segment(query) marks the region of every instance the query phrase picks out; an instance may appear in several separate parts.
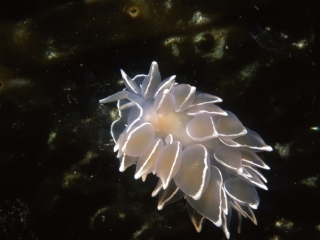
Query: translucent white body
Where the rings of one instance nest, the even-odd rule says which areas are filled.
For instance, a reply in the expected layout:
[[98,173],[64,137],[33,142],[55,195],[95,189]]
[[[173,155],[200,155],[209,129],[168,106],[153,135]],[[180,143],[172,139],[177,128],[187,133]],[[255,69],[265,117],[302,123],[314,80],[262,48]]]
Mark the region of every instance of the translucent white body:
[[256,219],[251,209],[257,209],[260,200],[254,187],[259,187],[267,190],[264,178],[257,168],[270,169],[255,152],[262,151],[272,151],[271,147],[265,144],[261,137],[255,132],[245,128],[233,113],[223,110],[215,104],[223,100],[213,95],[197,92],[195,87],[184,84],[175,84],[175,75],[162,81],[157,62],[152,62],[148,75],[138,75],[132,80],[121,70],[122,75],[126,88],[122,91],[103,99],[100,103],[118,102],[120,118],[113,122],[111,129],[112,136],[116,144],[114,149],[119,152],[117,156],[120,160],[120,171],[124,171],[127,167],[136,164],[135,178],[146,178],[147,174],[152,173],[159,177],[159,181],[151,196],[159,195],[158,207],[159,211],[167,204],[186,198],[189,216],[197,231],[201,231],[203,220],[208,219],[223,230],[228,239],[230,235],[228,225],[231,208],[237,211],[240,216],[248,217],[256,224]]

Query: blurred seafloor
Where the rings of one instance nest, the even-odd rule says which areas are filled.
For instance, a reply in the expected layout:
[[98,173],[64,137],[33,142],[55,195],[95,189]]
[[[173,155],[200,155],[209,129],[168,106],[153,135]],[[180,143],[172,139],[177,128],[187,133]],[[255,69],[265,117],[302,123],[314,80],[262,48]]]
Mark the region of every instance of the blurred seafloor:
[[237,233],[237,216],[232,217],[231,239],[320,239],[319,176],[320,172],[319,61],[319,1],[290,1],[260,0],[254,1],[216,0],[88,0],[78,1],[50,0],[16,1],[2,0],[0,4],[0,239],[183,239],[225,239],[222,231],[206,220],[201,234],[196,232],[188,216],[184,200],[167,206],[161,212],[156,209],[158,199],[150,197],[156,182],[156,177],[149,177],[145,183],[134,180],[134,166],[120,174],[109,131],[112,120],[115,116],[115,103],[101,108],[97,101],[124,88],[118,69],[123,68],[129,76],[148,72],[151,61],[157,61],[163,78],[176,74],[178,82],[196,86],[197,90],[220,96],[224,101],[220,106],[235,113],[244,125],[256,131],[274,148],[273,152],[260,155],[272,169],[263,173],[268,179],[268,191],[258,190],[261,201],[257,214],[258,227],[244,218],[241,235]]

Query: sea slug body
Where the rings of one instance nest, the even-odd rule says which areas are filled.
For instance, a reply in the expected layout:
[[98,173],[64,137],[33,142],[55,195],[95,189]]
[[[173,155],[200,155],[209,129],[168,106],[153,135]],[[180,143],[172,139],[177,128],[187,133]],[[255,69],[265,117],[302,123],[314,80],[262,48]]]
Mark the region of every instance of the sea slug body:
[[135,179],[141,178],[145,181],[147,174],[152,173],[159,177],[158,183],[151,196],[159,195],[158,206],[159,211],[166,205],[184,198],[186,199],[189,216],[197,231],[201,231],[203,221],[207,219],[214,223],[217,227],[221,227],[227,238],[230,238],[229,227],[231,209],[235,210],[241,216],[251,219],[253,223],[258,224],[252,209],[257,209],[260,201],[255,186],[267,190],[266,180],[257,168],[270,169],[255,152],[264,151],[272,151],[271,147],[267,145],[257,133],[243,126],[239,120],[232,112],[223,110],[215,104],[222,101],[219,97],[196,91],[196,88],[187,84],[177,84],[174,76],[167,78],[162,81],[157,62],[152,62],[148,75],[138,75],[131,79],[121,70],[122,77],[127,88],[99,101],[102,104],[117,101],[120,118],[113,122],[111,128],[111,134],[115,143],[114,151],[118,151],[117,157],[120,161],[120,172],[132,165],[136,165]]

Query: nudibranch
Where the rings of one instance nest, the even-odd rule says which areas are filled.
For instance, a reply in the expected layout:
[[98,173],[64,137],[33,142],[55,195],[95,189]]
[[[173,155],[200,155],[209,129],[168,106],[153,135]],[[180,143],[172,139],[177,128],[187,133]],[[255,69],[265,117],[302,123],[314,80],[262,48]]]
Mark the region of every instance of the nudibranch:
[[102,104],[116,101],[120,117],[111,124],[111,134],[115,144],[114,149],[120,161],[120,168],[121,172],[132,165],[136,165],[135,180],[140,178],[144,181],[150,172],[160,178],[151,196],[158,196],[158,209],[160,210],[166,205],[185,198],[188,212],[191,220],[197,231],[201,232],[203,221],[207,219],[222,229],[226,237],[230,238],[229,226],[232,208],[237,212],[240,220],[242,216],[249,219],[255,224],[258,224],[252,209],[257,209],[260,201],[255,186],[267,190],[266,179],[257,168],[270,169],[256,153],[262,151],[272,151],[271,147],[267,145],[257,133],[243,126],[239,120],[232,112],[223,110],[215,104],[223,101],[219,97],[197,91],[195,87],[185,84],[176,84],[174,75],[162,81],[157,62],[152,62],[148,75],[137,75],[132,79],[121,69],[121,74],[125,85],[125,89],[99,101]]

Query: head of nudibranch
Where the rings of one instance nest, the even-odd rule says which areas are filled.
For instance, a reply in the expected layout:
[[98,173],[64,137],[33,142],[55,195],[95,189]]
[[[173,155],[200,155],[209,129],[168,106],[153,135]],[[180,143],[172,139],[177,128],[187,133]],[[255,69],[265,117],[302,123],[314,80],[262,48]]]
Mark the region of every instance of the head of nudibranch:
[[227,238],[231,237],[227,226],[231,216],[231,209],[235,210],[241,216],[251,219],[253,223],[258,224],[252,209],[257,209],[260,201],[255,187],[267,190],[266,179],[258,169],[270,169],[256,153],[260,151],[272,151],[271,147],[267,145],[257,133],[243,126],[239,120],[232,112],[223,110],[215,104],[222,101],[219,97],[196,91],[196,88],[187,84],[176,84],[174,75],[162,81],[157,62],[152,62],[148,75],[138,75],[131,79],[121,69],[121,73],[126,89],[99,101],[103,104],[116,101],[120,117],[112,123],[111,134],[115,143],[114,151],[118,151],[117,156],[120,160],[120,172],[132,165],[136,165],[135,179],[142,177],[143,182],[149,173],[154,174],[160,179],[151,196],[159,196],[158,207],[159,211],[166,205],[185,198],[190,218],[197,231],[201,231],[203,220],[208,219],[223,230]]

